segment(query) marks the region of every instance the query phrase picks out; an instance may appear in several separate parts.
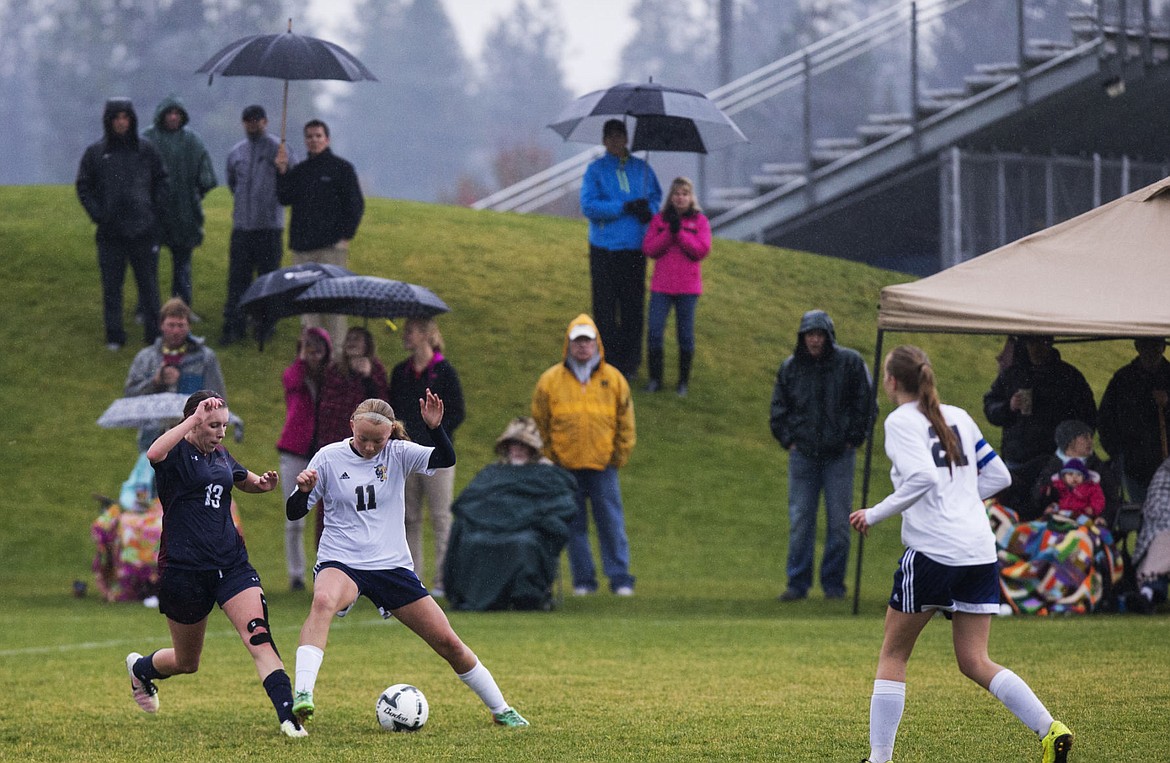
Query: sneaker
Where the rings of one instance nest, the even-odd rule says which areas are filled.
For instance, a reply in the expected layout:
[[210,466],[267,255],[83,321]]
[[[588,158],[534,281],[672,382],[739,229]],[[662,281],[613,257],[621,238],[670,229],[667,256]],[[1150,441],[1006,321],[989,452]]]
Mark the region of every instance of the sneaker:
[[1065,763],[1068,759],[1068,753],[1073,743],[1073,735],[1068,727],[1060,721],[1053,721],[1046,736],[1042,740],[1042,746],[1043,752],[1042,763]]
[[191,311],[189,321],[191,323],[200,323],[203,319],[197,314],[193,311]]
[[595,593],[595,589],[591,588],[587,586],[574,586],[572,591],[574,596],[587,596]]
[[306,587],[303,579],[299,578],[294,578],[290,583],[290,592],[299,592],[304,591]]
[[113,352],[117,352],[121,350],[123,346],[123,343],[113,342],[108,342],[105,346],[108,351]]
[[634,589],[630,586],[620,586],[614,590],[614,595],[621,597],[630,597],[634,595]]
[[778,601],[785,602],[797,601],[807,598],[807,593],[790,588],[788,588],[777,597]]
[[493,719],[495,724],[513,728],[520,728],[530,726],[529,722],[525,719],[516,711],[513,708],[509,707],[502,712],[493,714]]
[[428,590],[432,598],[446,598],[444,587],[434,587]]
[[[864,759],[862,759],[861,763],[878,763],[868,758]],[[892,763],[892,759],[891,761],[887,761],[884,763]]]
[[295,692],[292,711],[297,720],[300,724],[304,724],[312,719],[315,707],[313,701],[312,692],[302,690]]
[[125,663],[130,679],[133,697],[142,710],[149,713],[156,713],[159,708],[159,700],[157,696],[157,689],[153,682],[139,678],[134,671],[134,665],[143,656],[135,651],[126,656]]
[[661,382],[656,379],[652,379],[644,386],[644,391],[651,393],[658,392],[661,388]]
[[688,385],[685,383],[679,383],[676,388],[676,392],[678,397],[686,397],[688,393]]
[[281,723],[280,730],[286,737],[295,738],[308,737],[308,731],[294,720],[286,720]]

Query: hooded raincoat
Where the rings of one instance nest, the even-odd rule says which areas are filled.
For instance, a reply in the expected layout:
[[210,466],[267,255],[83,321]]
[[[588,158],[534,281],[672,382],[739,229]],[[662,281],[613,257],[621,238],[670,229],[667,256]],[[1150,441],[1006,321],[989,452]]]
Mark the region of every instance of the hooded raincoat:
[[[142,134],[158,147],[169,176],[169,192],[162,221],[163,243],[189,249],[199,245],[203,242],[203,223],[202,198],[218,184],[209,153],[199,136],[187,127],[189,120],[187,111],[179,98],[172,95],[163,100],[156,109],[152,125]],[[164,125],[164,115],[173,108],[177,108],[183,116],[178,130],[169,130]]]

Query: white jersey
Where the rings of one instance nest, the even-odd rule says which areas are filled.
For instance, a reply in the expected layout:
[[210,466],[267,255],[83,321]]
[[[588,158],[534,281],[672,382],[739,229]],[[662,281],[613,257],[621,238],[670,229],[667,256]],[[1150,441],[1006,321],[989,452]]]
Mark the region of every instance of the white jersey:
[[866,512],[867,522],[872,525],[896,514],[902,514],[901,540],[908,547],[944,565],[963,566],[992,563],[997,559],[995,540],[983,501],[1009,485],[1012,480],[1006,466],[984,439],[976,424],[966,412],[954,406],[941,405],[943,418],[958,437],[963,456],[950,472],[947,466],[941,442],[927,418],[918,410],[916,401],[900,405],[885,420],[885,450],[892,464],[891,477],[895,490],[892,494]]
[[359,570],[414,569],[405,536],[404,482],[407,475],[414,472],[434,474],[426,467],[433,449],[403,440],[390,440],[384,449],[368,460],[354,451],[347,440],[324,446],[311,459],[307,468],[317,470],[318,480],[308,498],[309,508],[323,502],[324,527],[317,554],[317,561],[337,561]]

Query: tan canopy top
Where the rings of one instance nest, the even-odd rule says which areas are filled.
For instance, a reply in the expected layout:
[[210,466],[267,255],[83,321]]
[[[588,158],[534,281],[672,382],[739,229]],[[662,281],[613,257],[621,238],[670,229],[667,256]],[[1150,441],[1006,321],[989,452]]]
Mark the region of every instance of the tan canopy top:
[[919,281],[885,287],[880,294],[878,328],[887,331],[1111,337],[1170,336],[1170,192],[1170,177],[1059,224],[1026,237]]

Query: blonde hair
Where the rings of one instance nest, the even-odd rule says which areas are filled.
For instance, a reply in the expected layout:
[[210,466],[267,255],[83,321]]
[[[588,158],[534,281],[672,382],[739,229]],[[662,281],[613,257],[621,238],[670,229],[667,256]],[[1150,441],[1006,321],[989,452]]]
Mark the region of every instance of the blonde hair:
[[445,350],[445,343],[434,318],[411,318],[406,321],[405,326],[411,326],[416,327],[423,331],[427,343],[434,352],[441,353]]
[[886,374],[894,379],[904,391],[917,397],[919,410],[929,421],[942,446],[949,471],[953,472],[954,466],[962,463],[963,456],[957,434],[947,424],[941,412],[941,403],[932,366],[925,352],[916,346],[903,345],[893,349],[887,356],[884,364]]
[[695,191],[693,182],[688,178],[684,176],[679,176],[674,179],[671,184],[666,198],[668,203],[670,198],[676,189],[685,188],[690,192],[692,201],[689,209],[684,214],[689,215],[697,213],[702,211],[700,204]]
[[351,417],[350,421],[356,423],[359,419],[380,425],[385,424],[391,427],[390,440],[410,440],[401,421],[397,420],[392,407],[384,400],[376,398],[368,398],[358,405]]

